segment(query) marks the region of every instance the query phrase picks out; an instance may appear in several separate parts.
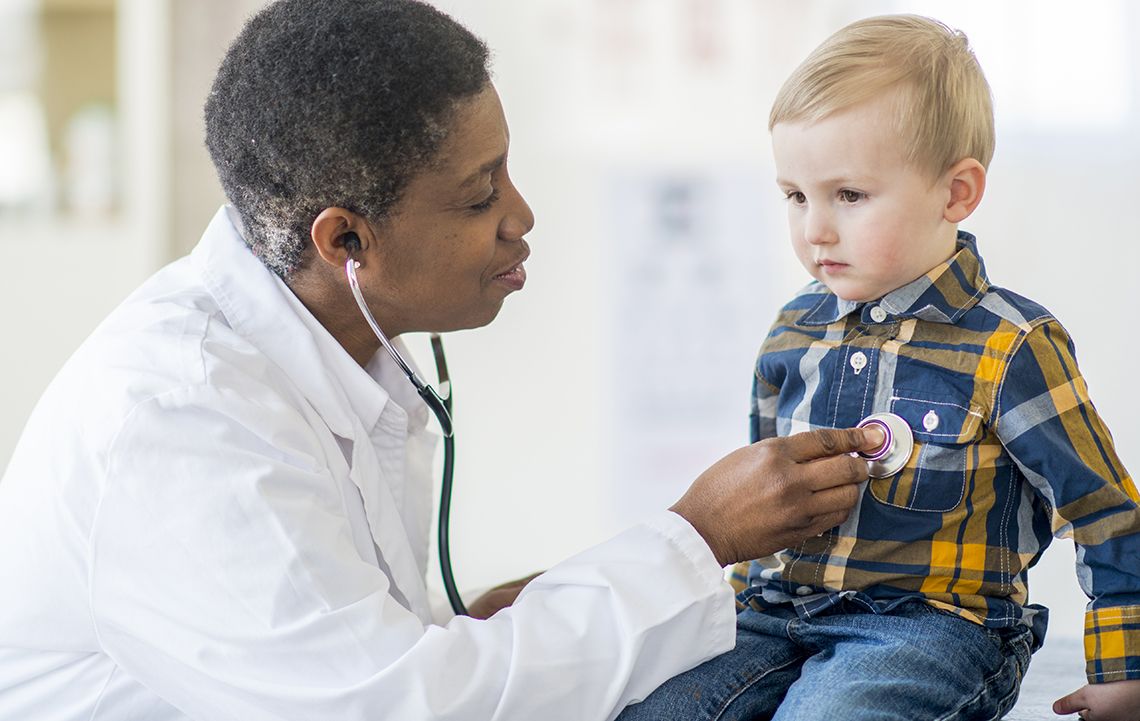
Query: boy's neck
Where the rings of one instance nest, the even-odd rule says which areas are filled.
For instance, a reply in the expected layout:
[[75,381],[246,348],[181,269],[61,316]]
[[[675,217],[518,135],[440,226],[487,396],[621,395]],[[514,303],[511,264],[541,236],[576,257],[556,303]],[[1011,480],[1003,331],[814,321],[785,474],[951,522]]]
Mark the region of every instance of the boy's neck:
[[914,278],[893,288],[877,298],[864,300],[854,301],[859,304],[874,303],[881,301],[885,296],[895,292],[907,286],[916,281],[920,278],[928,275],[936,269],[945,264],[956,256],[960,249],[958,238],[959,234],[957,225],[952,226],[953,238],[952,244],[950,249],[942,259]]

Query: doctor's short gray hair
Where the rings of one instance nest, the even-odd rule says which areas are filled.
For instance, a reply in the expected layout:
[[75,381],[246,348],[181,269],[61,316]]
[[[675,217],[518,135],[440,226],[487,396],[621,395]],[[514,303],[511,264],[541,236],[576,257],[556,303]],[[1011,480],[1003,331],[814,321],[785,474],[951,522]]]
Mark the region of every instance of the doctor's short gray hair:
[[457,104],[481,91],[490,80],[488,50],[484,43],[447,15],[417,0],[278,0],[251,18],[225,54],[205,106],[206,143],[225,193],[242,218],[245,240],[265,265],[286,280],[300,265],[314,219],[325,207],[344,207],[377,223],[386,219],[412,177],[429,166],[448,132]]

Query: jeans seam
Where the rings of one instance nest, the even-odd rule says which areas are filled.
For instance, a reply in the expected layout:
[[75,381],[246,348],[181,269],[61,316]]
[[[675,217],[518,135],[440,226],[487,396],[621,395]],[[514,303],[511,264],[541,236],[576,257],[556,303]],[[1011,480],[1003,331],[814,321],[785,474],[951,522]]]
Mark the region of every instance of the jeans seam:
[[[953,719],[964,709],[991,694],[991,684],[1005,672],[1007,663],[1015,663],[1020,670],[1020,664],[1015,657],[1004,657],[1004,661],[995,672],[986,677],[977,692],[950,712],[933,721],[949,721]],[[996,715],[990,716],[989,721],[994,721],[1001,718],[1003,703],[1012,696],[1016,697],[1019,692],[1020,678],[1016,678],[1011,691],[1003,696],[996,708]],[[1020,671],[1015,675],[1020,677]]]
[[728,698],[724,702],[710,719],[710,721],[717,721],[721,719],[731,704],[752,687],[772,673],[782,670],[797,663],[799,659],[794,658],[782,665],[769,668],[762,673],[754,677]]

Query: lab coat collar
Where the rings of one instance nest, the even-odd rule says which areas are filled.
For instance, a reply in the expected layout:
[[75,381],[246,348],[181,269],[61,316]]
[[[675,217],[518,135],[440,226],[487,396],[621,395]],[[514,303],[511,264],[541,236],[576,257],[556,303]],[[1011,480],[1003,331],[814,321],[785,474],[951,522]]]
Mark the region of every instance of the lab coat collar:
[[[372,537],[392,580],[410,609],[426,623],[432,618],[424,582],[427,538],[421,513],[405,516],[408,492],[417,494],[415,507],[425,505],[418,495],[430,492],[430,483],[417,483],[406,489],[407,463],[430,463],[432,443],[424,430],[428,410],[396,368],[392,359],[378,353],[366,370],[361,368],[304,306],[278,276],[272,273],[251,253],[223,207],[213,219],[191,257],[208,291],[213,295],[231,327],[282,369],[334,434],[353,443],[349,477],[360,492]],[[377,423],[391,431],[404,430],[423,459],[406,457],[403,472],[384,474],[370,435]],[[395,419],[406,419],[405,429],[392,428]],[[397,411],[400,400],[413,412]]]
[[[236,331],[249,340],[285,371],[334,432],[345,439],[354,439],[352,414],[368,430],[378,422],[386,404],[391,400],[408,416],[409,430],[418,430],[426,426],[429,410],[385,351],[378,352],[363,369],[316,319],[283,281],[256,258],[242,239],[229,209],[222,207],[214,217],[191,256],[207,287]],[[398,338],[392,341],[406,357],[406,350]],[[312,365],[312,357],[320,357],[320,373]],[[275,312],[270,309],[284,310],[283,304],[292,312]]]
[[818,304],[799,319],[796,324],[806,326],[826,325],[835,322],[854,312],[878,305],[894,320],[913,318],[936,323],[954,323],[980,300],[982,296],[990,287],[983,262],[977,251],[976,238],[970,233],[959,231],[957,238],[957,251],[951,258],[935,267],[923,276],[902,287],[888,293],[876,302],[863,303],[841,299],[827,291]]

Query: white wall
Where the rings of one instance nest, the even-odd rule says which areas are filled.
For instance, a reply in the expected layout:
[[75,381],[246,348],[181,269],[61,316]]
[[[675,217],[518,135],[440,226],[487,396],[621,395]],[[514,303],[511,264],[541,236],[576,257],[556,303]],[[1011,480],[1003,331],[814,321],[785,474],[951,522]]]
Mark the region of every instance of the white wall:
[[[1122,0],[1086,1],[1079,14],[1062,2],[891,1],[770,3],[735,0],[439,0],[494,48],[496,78],[512,128],[512,173],[537,214],[528,287],[510,300],[493,326],[446,338],[457,398],[458,463],[452,536],[457,577],[463,585],[487,584],[545,567],[673,500],[708,463],[746,440],[748,385],[755,350],[780,301],[807,279],[789,251],[765,131],[768,106],[784,76],[827,34],[860,15],[915,10],[958,24],[973,37],[998,99],[999,145],[983,207],[964,227],[978,233],[992,278],[1047,305],[1073,332],[1096,404],[1109,423],[1127,467],[1140,469],[1140,420],[1132,408],[1140,398],[1126,372],[1139,347],[1134,333],[1114,334],[1133,303],[1130,273],[1140,265],[1140,221],[1130,205],[1137,191],[1138,144],[1130,130],[1140,125],[1140,60],[1125,39],[1140,31],[1138,11]],[[31,402],[59,364],[119,296],[134,270],[106,252],[71,256],[74,270],[58,296],[42,291],[38,253],[18,249],[22,237],[0,237],[11,262],[0,276],[0,302],[7,327],[0,363],[0,464],[5,460]],[[1050,552],[1032,587],[1035,598],[1055,607],[1055,630],[1076,636],[1082,600],[1072,579],[1070,549]],[[198,78],[216,63],[213,44],[201,53],[177,52],[183,77]],[[644,252],[659,230],[674,240],[668,266],[649,267]],[[180,113],[201,103],[201,81],[168,88]],[[193,161],[193,130],[182,127],[173,174]],[[177,213],[176,238],[193,236],[205,210]],[[184,208],[210,205],[218,190],[204,181]],[[222,0],[201,3],[214,17],[237,17]],[[182,179],[179,195],[195,193]]]
[[170,92],[164,43],[168,26],[165,3],[158,0],[117,0],[114,21],[119,44],[114,63],[117,87],[117,169],[122,176],[118,189],[122,197],[115,214],[54,214],[49,202],[29,213],[0,213],[0,252],[5,260],[0,270],[0,465],[4,467],[34,404],[57,370],[103,317],[151,272],[169,258],[161,239],[165,229],[169,164],[166,155],[169,120],[166,104]]

